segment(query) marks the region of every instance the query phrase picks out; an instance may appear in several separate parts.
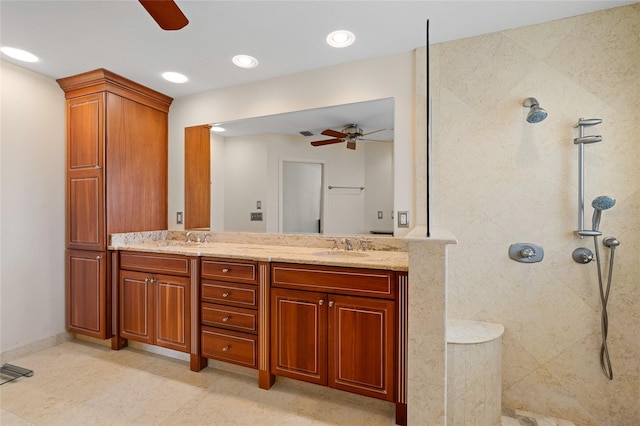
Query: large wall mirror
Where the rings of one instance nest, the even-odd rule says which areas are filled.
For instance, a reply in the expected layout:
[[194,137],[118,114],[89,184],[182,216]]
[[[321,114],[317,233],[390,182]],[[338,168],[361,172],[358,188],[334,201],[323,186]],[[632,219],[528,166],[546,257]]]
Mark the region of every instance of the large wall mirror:
[[[192,144],[194,137],[185,132],[185,183],[191,171],[210,168],[210,200],[206,197],[207,185],[185,185],[185,224],[189,224],[189,217],[210,216],[209,224],[199,220],[194,228],[216,231],[327,234],[393,234],[393,172],[394,98],[376,100],[226,122],[212,122],[200,127],[197,138],[202,139],[203,130],[209,133],[210,151],[208,159],[201,143]],[[189,200],[205,200],[211,205],[196,207]],[[199,152],[191,156],[192,147],[198,147]],[[224,128],[223,132],[214,132],[216,127]]]

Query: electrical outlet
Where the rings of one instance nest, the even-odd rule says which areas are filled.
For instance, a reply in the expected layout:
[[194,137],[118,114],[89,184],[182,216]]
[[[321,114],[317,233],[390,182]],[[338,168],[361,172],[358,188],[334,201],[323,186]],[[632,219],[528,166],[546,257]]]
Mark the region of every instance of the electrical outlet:
[[253,221],[263,221],[263,213],[261,212],[251,212],[250,220]]
[[398,221],[397,225],[401,228],[408,228],[409,226],[409,213],[405,211],[404,212],[400,211],[397,212]]
[[378,219],[383,219],[383,211],[378,211],[377,214]]
[[177,212],[176,217],[176,223],[179,224],[183,224],[183,212]]

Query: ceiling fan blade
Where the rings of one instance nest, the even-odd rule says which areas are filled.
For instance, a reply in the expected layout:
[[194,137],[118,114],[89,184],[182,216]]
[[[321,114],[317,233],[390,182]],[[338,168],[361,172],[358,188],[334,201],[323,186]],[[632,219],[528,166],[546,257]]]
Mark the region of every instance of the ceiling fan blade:
[[349,149],[354,150],[356,149],[356,141],[352,139],[347,142],[347,146],[345,146]]
[[366,133],[365,132],[362,136],[370,135],[371,134],[386,130],[387,129],[380,129],[378,130]]
[[393,140],[379,140],[364,138],[358,138],[358,141],[369,141],[386,142],[393,142]]
[[339,143],[344,141],[341,139],[335,138],[337,139],[331,139],[316,141],[311,142],[311,145],[314,146],[321,146],[325,145]]
[[322,130],[321,134],[327,136],[331,136],[335,138],[344,138],[348,136],[347,134],[335,130],[329,129],[327,129],[323,131]]
[[178,30],[186,26],[189,22],[187,18],[173,0],[138,0],[142,5],[163,30]]

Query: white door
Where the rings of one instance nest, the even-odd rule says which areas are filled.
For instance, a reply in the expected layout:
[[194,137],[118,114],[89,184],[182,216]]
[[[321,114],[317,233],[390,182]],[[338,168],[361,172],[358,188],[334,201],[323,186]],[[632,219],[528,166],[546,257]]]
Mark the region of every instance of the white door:
[[282,166],[283,173],[282,178],[283,233],[322,233],[322,196],[323,164],[318,163],[283,161]]

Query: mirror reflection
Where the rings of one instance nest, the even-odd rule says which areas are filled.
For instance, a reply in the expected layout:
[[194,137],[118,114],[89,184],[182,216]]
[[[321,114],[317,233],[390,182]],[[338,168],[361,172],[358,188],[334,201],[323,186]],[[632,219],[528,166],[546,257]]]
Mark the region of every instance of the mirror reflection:
[[[207,125],[202,127],[210,134],[210,200],[197,192],[207,192],[203,185],[185,185],[185,224],[190,224],[189,215],[202,217],[203,211],[210,215],[209,228],[214,231],[325,234],[393,234],[393,157],[394,99],[386,98],[377,100],[220,123],[212,122],[210,133]],[[207,162],[203,155],[189,155],[194,138],[185,133],[185,175],[197,169],[194,158]],[[205,200],[209,205],[198,208],[189,200]],[[197,229],[207,229],[206,224],[199,220]]]

